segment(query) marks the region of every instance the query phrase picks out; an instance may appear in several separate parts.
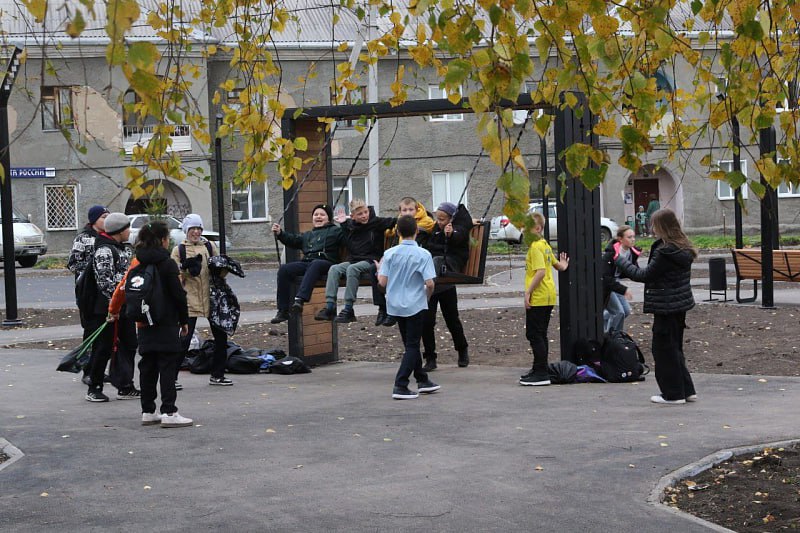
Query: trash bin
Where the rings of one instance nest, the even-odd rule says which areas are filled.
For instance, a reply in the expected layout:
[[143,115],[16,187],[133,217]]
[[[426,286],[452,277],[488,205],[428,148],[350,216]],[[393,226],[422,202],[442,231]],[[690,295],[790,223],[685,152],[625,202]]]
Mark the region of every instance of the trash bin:
[[711,291],[719,291],[727,289],[726,266],[725,258],[711,258],[709,261],[709,285]]
[[727,296],[727,287],[726,264],[725,258],[711,258],[708,265],[709,271],[709,299],[705,301],[718,301],[718,299],[712,297],[715,295],[724,295],[722,301],[728,301]]

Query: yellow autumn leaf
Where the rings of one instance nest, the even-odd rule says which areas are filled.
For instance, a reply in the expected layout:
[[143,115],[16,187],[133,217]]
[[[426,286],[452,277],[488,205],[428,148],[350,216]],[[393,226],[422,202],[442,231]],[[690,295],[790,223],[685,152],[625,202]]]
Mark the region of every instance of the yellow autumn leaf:
[[592,18],[592,25],[597,35],[602,38],[606,38],[614,33],[618,30],[619,24],[618,20],[614,17],[602,14]]
[[595,134],[602,136],[608,137],[612,137],[616,130],[616,122],[613,120],[601,120],[594,126],[593,130]]

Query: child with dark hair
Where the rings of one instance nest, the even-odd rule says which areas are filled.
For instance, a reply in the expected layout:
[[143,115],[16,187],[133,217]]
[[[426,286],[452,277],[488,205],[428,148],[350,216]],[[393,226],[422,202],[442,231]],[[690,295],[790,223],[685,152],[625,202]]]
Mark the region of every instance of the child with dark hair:
[[[139,233],[135,250],[135,258],[131,267],[116,289],[109,306],[109,315],[112,320],[119,318],[125,299],[125,285],[128,277],[133,276],[149,265],[155,265],[161,288],[167,293],[162,300],[166,308],[159,311],[163,318],[157,323],[136,322],[141,359],[139,364],[142,414],[142,425],[159,425],[166,428],[191,426],[194,421],[179,414],[175,401],[177,397],[175,378],[178,366],[183,356],[180,335],[188,332],[188,312],[186,294],[181,284],[177,266],[169,255],[170,234],[167,225],[161,221],[153,221],[143,226]],[[160,381],[161,397],[160,413],[156,413],[157,385]]]
[[[290,234],[284,231],[279,224],[273,224],[272,229],[278,240],[286,246],[303,250],[303,260],[283,264],[279,267],[277,279],[277,302],[278,312],[270,322],[274,324],[288,320],[290,311],[301,315],[305,301],[309,301],[312,291],[317,280],[326,275],[331,266],[340,261],[340,249],[344,243],[344,235],[340,227],[332,222],[333,213],[329,205],[319,203],[312,211],[312,230],[299,234]],[[291,284],[297,276],[303,278],[295,297],[294,302],[290,302]]]
[[661,393],[650,398],[653,403],[671,405],[697,401],[696,390],[687,367],[683,350],[686,314],[695,304],[691,287],[691,266],[697,255],[696,250],[684,232],[674,212],[668,209],[660,209],[655,212],[651,220],[651,228],[656,240],[651,247],[647,266],[639,267],[621,254],[615,261],[622,274],[632,280],[645,283],[643,312],[653,314],[652,339],[651,349],[655,363],[655,376]]

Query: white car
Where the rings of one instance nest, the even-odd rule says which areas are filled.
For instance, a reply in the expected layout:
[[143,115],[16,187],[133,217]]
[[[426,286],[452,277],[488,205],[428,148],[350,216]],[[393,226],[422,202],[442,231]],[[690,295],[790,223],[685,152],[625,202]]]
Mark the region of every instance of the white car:
[[[149,215],[144,214],[127,215],[131,222],[131,228],[129,242],[134,244],[142,226],[151,221],[160,220],[166,222],[170,232],[170,237],[174,246],[181,243],[185,240],[186,235],[181,228],[181,222],[174,217],[166,215],[162,216]],[[219,233],[214,231],[204,230],[203,235],[206,239],[215,243],[219,249]],[[232,249],[231,240],[226,236],[226,252]]]
[[[27,268],[32,267],[36,264],[39,255],[44,255],[47,251],[48,247],[41,229],[30,221],[27,217],[21,215],[14,210],[12,212],[15,260],[23,267]],[[2,246],[2,224],[0,224],[0,249]],[[3,261],[3,254],[0,250],[0,261]]]
[[[508,218],[504,215],[500,215],[493,218],[491,222],[490,233],[490,238],[496,240],[500,240],[512,243],[522,243],[523,239],[522,232],[512,224]],[[616,234],[618,227],[617,223],[611,219],[606,217],[601,217],[600,222],[601,228],[600,233],[601,241],[604,243],[608,242]],[[557,212],[555,202],[548,202],[548,212],[547,216],[550,232],[550,240],[557,240]],[[542,203],[538,202],[533,202],[529,204],[529,213],[536,211],[542,212]]]

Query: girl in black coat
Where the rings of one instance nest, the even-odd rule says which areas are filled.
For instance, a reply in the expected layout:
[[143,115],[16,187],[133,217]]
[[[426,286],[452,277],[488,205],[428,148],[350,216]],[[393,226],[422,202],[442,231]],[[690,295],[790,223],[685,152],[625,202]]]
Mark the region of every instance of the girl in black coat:
[[[165,294],[159,303],[164,306],[157,324],[137,323],[138,340],[141,359],[139,364],[142,413],[142,425],[160,425],[168,428],[194,425],[192,419],[180,416],[176,404],[175,376],[184,353],[179,335],[188,333],[188,311],[186,294],[180,282],[177,264],[171,259],[169,251],[170,235],[167,225],[159,220],[144,225],[139,232],[135,250],[137,264],[129,270],[127,276],[136,276],[136,269],[156,265],[161,287]],[[160,380],[161,404],[160,413],[156,413],[157,386]],[[124,288],[126,279],[119,284]]]
[[697,397],[693,382],[687,367],[683,351],[686,311],[695,306],[690,283],[692,262],[697,257],[697,252],[683,231],[674,212],[668,209],[660,209],[653,215],[651,223],[652,230],[657,239],[652,245],[647,266],[641,269],[621,256],[617,258],[616,263],[622,274],[633,280],[645,283],[644,312],[655,315],[652,330],[652,352],[655,363],[655,376],[662,394],[650,397],[653,403],[664,404],[682,404],[696,401]]
[[631,308],[629,303],[632,299],[632,292],[620,282],[621,274],[615,263],[616,258],[620,255],[626,255],[633,264],[638,266],[638,258],[642,251],[634,246],[635,240],[635,231],[629,226],[623,225],[618,228],[615,240],[609,243],[605,250],[602,258],[603,262],[603,283],[604,311],[603,315],[604,321],[604,333],[622,331],[625,319],[631,314]]

